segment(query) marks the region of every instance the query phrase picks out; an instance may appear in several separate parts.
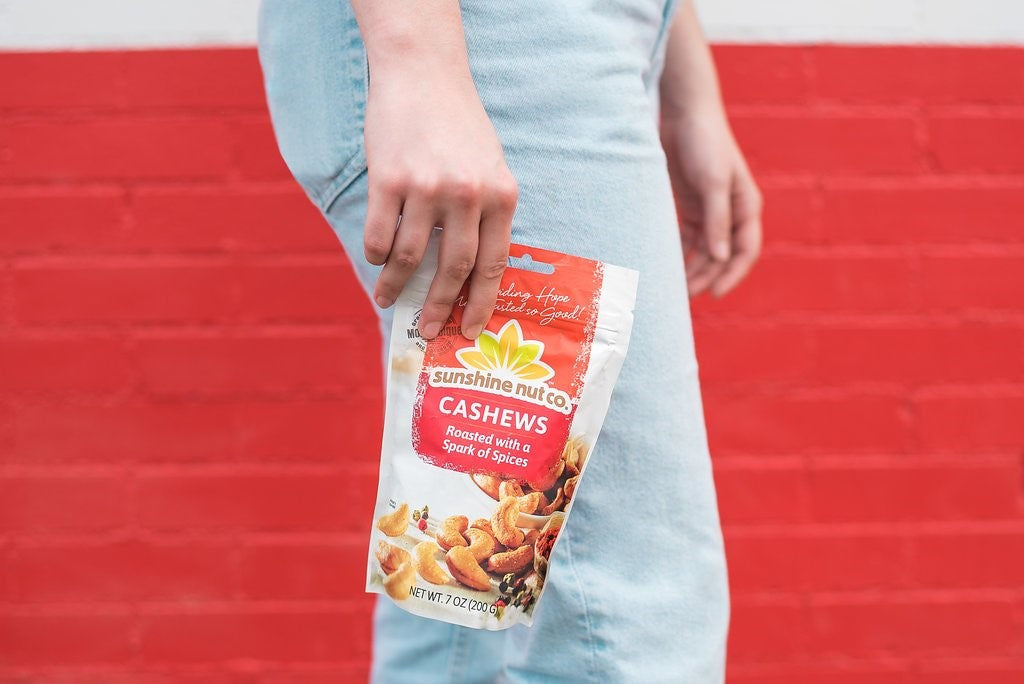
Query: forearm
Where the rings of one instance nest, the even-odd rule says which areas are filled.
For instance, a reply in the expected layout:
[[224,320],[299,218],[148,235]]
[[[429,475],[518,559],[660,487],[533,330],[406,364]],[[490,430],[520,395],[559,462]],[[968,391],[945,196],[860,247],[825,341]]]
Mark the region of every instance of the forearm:
[[695,112],[704,112],[723,109],[717,75],[710,49],[699,23],[692,0],[683,0],[669,32],[664,69],[660,83],[662,116],[667,119],[677,118],[691,115]]
[[422,2],[381,2],[377,0],[351,0],[365,46],[371,71],[387,74],[396,70],[408,76],[429,73],[436,76],[439,69],[451,76],[469,76],[467,53],[458,0],[426,0]]

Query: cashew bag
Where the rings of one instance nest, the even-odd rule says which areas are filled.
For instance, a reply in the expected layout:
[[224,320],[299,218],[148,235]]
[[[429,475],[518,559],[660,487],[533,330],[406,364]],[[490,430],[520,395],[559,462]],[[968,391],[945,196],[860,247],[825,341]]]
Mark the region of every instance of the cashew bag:
[[396,303],[389,351],[386,412],[378,491],[368,557],[367,591],[384,594],[410,613],[476,628],[503,629],[518,623],[531,624],[546,581],[565,581],[548,575],[549,559],[558,552],[558,536],[569,518],[589,463],[602,455],[594,449],[629,341],[637,280],[636,271],[575,256],[513,244],[494,313],[482,334],[473,342],[460,335],[465,291],[439,336],[427,342],[416,332],[423,302],[436,267],[438,240],[434,235],[424,261]]

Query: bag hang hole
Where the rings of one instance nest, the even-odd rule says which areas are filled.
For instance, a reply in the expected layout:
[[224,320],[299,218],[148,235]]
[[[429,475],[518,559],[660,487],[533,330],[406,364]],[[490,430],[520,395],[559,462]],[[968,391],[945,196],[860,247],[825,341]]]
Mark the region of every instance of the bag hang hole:
[[549,275],[555,273],[555,266],[547,262],[535,261],[528,252],[519,257],[508,256],[508,267]]

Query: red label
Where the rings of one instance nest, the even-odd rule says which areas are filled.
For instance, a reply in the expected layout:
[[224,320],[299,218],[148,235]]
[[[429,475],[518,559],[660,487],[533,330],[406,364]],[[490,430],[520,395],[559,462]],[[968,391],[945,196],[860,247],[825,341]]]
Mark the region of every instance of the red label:
[[437,466],[468,473],[482,472],[525,481],[541,479],[561,455],[581,391],[594,333],[603,270],[599,262],[519,245],[511,245],[510,256],[553,271],[549,273],[510,267],[504,272],[495,311],[482,335],[472,342],[460,335],[466,291],[459,297],[450,322],[440,336],[428,342],[419,381],[412,428],[413,447],[423,460]]

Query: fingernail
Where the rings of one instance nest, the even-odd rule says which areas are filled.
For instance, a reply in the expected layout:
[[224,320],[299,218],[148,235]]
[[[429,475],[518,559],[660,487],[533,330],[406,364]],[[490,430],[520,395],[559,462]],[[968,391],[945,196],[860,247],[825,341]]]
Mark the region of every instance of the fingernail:
[[424,336],[428,338],[432,338],[436,337],[441,327],[441,323],[435,321],[424,324],[423,332]]
[[482,331],[482,327],[478,324],[474,324],[463,329],[463,336],[467,338],[472,340],[477,338]]
[[714,242],[711,249],[712,255],[714,258],[720,261],[728,260],[730,251],[728,242],[722,241]]
[[387,308],[393,304],[394,300],[382,295],[380,295],[375,298],[377,305],[381,308]]

